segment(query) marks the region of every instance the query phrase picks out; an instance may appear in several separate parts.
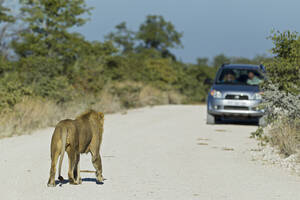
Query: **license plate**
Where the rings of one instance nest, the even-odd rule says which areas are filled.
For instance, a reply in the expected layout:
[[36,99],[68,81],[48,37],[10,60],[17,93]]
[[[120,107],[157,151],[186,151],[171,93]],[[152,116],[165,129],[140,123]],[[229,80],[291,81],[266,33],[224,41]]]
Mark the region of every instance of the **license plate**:
[[224,104],[226,105],[237,106],[246,106],[246,103],[245,102],[230,100],[225,100]]

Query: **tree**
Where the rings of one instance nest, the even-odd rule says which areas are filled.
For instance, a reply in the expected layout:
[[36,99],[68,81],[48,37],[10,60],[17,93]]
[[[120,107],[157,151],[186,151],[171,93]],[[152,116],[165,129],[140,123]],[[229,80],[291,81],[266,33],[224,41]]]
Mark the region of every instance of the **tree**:
[[10,34],[9,28],[14,21],[15,23],[15,18],[12,14],[11,16],[11,10],[3,5],[5,1],[4,0],[0,0],[0,75],[3,75],[3,73],[11,68],[11,64],[8,60],[7,58],[9,49],[8,38],[9,32]]
[[105,36],[106,39],[109,40],[113,41],[119,48],[122,48],[122,52],[125,53],[133,52],[135,47],[134,48],[135,42],[135,32],[132,31],[127,28],[126,22],[122,22],[115,27],[117,30],[116,32],[112,32]]
[[262,64],[260,63],[254,63],[255,61],[248,58],[242,57],[231,57],[230,59],[230,63],[235,64]]
[[10,30],[11,25],[15,22],[15,18],[11,13],[11,9],[8,8],[4,6],[5,1],[4,0],[0,0],[0,52],[1,56],[7,57],[9,45],[8,42],[9,35],[11,31]]
[[283,32],[277,32],[272,34],[270,38],[272,39],[274,46],[271,50],[275,57],[268,63],[266,63],[266,66],[269,79],[268,83],[264,84],[267,89],[269,83],[277,84],[279,90],[289,93],[299,95],[300,93],[300,60],[300,37],[298,33],[289,31]]
[[14,15],[13,17],[11,14],[9,14],[11,11],[12,10],[8,8],[3,5],[5,1],[6,0],[0,0],[0,24],[2,24],[4,22],[10,22],[10,23],[15,21]]
[[274,47],[272,48],[272,52],[277,58],[294,59],[295,57],[295,55],[293,54],[297,53],[292,51],[295,50],[295,45],[298,39],[299,38],[298,33],[289,31],[283,32],[282,33],[278,31],[277,32],[273,31],[272,32],[272,36],[268,37],[273,41]]
[[70,33],[70,28],[81,26],[88,20],[81,16],[91,10],[86,5],[84,0],[20,0],[21,6],[21,10],[23,14],[22,20],[28,25],[28,28],[24,31],[20,33],[20,41],[13,41],[13,46],[17,55],[20,57],[37,56],[56,58],[60,60],[65,66],[75,62],[88,44],[80,34],[74,33]]
[[202,66],[208,66],[208,61],[210,60],[206,57],[202,57],[204,58],[197,58],[197,65]]
[[223,54],[218,54],[220,55],[215,56],[213,60],[213,66],[215,67],[219,67],[223,64],[228,64],[230,63],[230,59]]
[[176,31],[174,25],[170,22],[165,21],[165,19],[161,16],[153,15],[149,15],[144,23],[140,25],[139,31],[137,33],[136,37],[137,39],[142,41],[142,47],[148,49],[152,48],[157,50],[161,53],[163,57],[168,57],[172,55],[169,50],[171,48],[182,47],[181,40],[182,35],[183,37],[183,33],[180,33]]

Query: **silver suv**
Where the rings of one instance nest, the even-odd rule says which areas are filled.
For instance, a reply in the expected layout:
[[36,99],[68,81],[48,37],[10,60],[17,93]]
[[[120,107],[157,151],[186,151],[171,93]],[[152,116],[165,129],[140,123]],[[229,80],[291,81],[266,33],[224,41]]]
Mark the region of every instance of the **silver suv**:
[[263,115],[264,111],[260,109],[259,105],[262,100],[261,92],[259,88],[259,84],[264,80],[265,70],[263,65],[256,66],[258,65],[232,64],[226,64],[221,67],[218,71],[215,79],[207,98],[207,124],[215,124],[219,120],[226,117],[231,117],[242,119],[248,118],[246,119],[254,118],[258,119],[259,125],[264,125]]

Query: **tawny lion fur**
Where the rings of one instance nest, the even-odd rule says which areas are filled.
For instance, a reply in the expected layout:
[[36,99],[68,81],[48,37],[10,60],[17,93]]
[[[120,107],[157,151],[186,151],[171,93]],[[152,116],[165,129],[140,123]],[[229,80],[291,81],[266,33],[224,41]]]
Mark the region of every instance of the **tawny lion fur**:
[[61,174],[61,167],[65,151],[67,152],[69,160],[69,165],[68,176],[70,184],[81,184],[82,182],[80,175],[79,162],[81,153],[91,153],[93,166],[96,170],[96,178],[98,182],[103,182],[102,169],[102,165],[100,153],[100,147],[102,142],[102,138],[104,121],[104,114],[93,110],[89,110],[76,118],[75,120],[67,119],[60,121],[56,126],[52,137],[51,144],[51,162],[50,175],[48,183],[48,186],[53,187],[55,186],[55,180],[56,168],[58,157],[60,157],[58,170],[59,172],[59,180],[62,181],[64,180]]

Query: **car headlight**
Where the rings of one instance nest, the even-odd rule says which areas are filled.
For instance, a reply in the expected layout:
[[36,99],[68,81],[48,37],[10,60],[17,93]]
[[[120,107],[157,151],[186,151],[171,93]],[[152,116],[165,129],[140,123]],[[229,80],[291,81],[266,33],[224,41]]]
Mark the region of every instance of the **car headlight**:
[[211,97],[212,96],[215,98],[221,98],[222,97],[222,93],[219,91],[215,90],[211,90],[210,95],[211,93]]
[[255,93],[253,98],[255,99],[253,100],[262,100],[262,93],[261,92],[259,93]]

